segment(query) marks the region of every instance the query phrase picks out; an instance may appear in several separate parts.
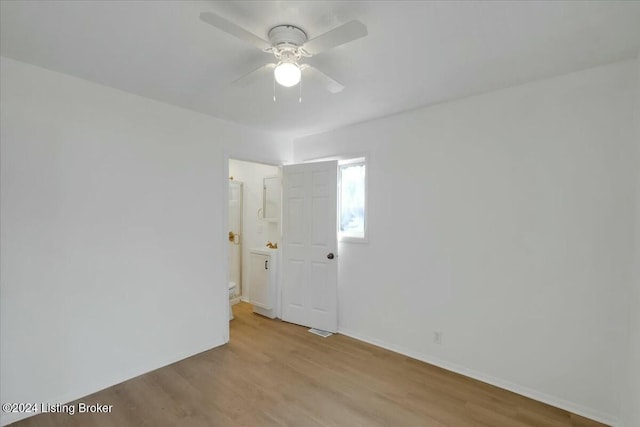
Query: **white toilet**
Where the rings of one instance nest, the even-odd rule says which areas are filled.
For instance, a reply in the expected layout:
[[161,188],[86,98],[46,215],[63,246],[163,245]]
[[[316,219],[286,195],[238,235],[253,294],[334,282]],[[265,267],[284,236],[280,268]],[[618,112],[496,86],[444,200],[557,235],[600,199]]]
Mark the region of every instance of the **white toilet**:
[[231,302],[235,295],[237,287],[235,282],[231,281],[230,280],[228,285],[229,291],[229,320],[235,319],[234,318],[232,310],[232,306]]

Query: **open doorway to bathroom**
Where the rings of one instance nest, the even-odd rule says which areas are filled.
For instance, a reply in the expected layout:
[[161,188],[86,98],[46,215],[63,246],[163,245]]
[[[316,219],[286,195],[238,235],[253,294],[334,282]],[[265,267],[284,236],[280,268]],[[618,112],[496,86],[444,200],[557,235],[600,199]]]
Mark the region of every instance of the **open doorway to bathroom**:
[[228,197],[228,244],[229,294],[231,306],[241,301],[250,302],[251,288],[250,273],[252,254],[258,248],[266,248],[269,243],[275,245],[279,244],[281,233],[279,191],[275,198],[270,193],[270,189],[280,185],[280,168],[277,166],[230,158],[228,165],[229,176],[228,181],[229,186]]

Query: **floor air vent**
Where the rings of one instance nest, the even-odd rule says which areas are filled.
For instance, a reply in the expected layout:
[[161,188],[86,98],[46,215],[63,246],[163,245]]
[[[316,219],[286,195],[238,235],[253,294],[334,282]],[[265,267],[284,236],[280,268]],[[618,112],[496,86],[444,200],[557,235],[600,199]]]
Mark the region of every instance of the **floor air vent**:
[[324,338],[325,338],[332,335],[334,333],[318,329],[312,328],[308,331],[314,334],[318,335]]

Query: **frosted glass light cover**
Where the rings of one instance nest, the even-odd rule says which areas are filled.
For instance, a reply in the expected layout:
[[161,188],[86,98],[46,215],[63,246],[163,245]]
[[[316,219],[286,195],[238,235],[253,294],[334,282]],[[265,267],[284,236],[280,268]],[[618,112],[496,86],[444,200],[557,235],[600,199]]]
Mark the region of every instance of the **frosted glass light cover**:
[[285,62],[287,63],[282,63],[277,66],[274,71],[275,80],[281,85],[285,87],[290,87],[294,86],[300,82],[301,76],[301,71],[297,64],[293,63]]

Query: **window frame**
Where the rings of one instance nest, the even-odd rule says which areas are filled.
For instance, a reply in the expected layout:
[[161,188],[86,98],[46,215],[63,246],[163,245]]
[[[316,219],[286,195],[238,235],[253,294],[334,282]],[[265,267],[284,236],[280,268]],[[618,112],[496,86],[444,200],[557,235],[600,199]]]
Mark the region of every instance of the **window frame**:
[[[337,211],[338,237],[338,242],[349,243],[368,243],[369,239],[368,230],[368,217],[369,205],[368,182],[368,175],[369,177],[367,157],[358,157],[338,161],[338,207]],[[342,168],[351,166],[361,164],[364,166],[364,218],[363,237],[346,234],[340,230],[340,221],[342,206]]]

